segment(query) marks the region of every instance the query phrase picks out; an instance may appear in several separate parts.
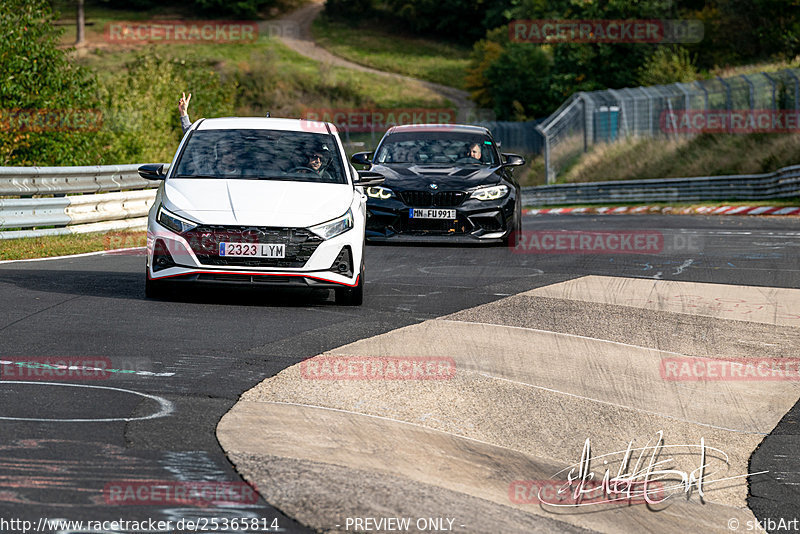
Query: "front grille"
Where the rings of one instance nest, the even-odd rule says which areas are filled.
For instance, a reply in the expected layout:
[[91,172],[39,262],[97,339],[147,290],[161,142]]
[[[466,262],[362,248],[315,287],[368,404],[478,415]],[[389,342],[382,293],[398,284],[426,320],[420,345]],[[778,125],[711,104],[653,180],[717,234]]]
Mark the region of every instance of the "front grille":
[[462,235],[472,231],[473,227],[469,220],[458,214],[456,220],[448,219],[431,219],[401,218],[402,224],[401,232],[416,235],[436,234],[434,235],[450,234]]
[[402,200],[405,204],[412,207],[423,207],[432,206],[432,193],[425,191],[405,191],[401,193]]
[[466,193],[459,191],[442,191],[433,193],[426,191],[405,191],[400,193],[402,199],[405,204],[412,207],[454,207],[460,205],[466,197]]
[[[305,228],[291,228],[203,225],[183,234],[201,264],[210,266],[277,267],[298,268],[303,267],[323,240]],[[219,242],[285,244],[285,258],[228,257],[219,255]]]
[[458,191],[445,191],[434,194],[434,206],[439,207],[452,207],[460,205],[463,201],[465,197],[465,193]]

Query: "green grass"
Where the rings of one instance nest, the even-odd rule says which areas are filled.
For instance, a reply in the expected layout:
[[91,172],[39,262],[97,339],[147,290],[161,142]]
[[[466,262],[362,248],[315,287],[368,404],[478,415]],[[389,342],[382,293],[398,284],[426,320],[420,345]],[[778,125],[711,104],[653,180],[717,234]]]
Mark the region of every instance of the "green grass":
[[0,242],[0,260],[16,260],[68,255],[122,248],[146,246],[146,234],[143,230],[138,232],[125,232],[81,234],[18,239],[5,239]]
[[[597,144],[559,174],[557,183],[572,183],[619,180],[769,173],[784,167],[800,163],[800,136],[793,134],[774,134],[706,134],[675,140],[651,139],[631,139],[612,144]],[[544,184],[544,167],[542,163],[528,179],[530,185]]]
[[[418,107],[427,108],[448,107],[450,102],[415,82],[402,82],[377,75],[321,64],[298,54],[273,38],[261,36],[255,44],[215,44],[157,45],[91,48],[76,52],[76,61],[94,71],[102,81],[124,73],[127,64],[143,49],[149,49],[163,56],[198,59],[210,62],[224,79],[232,77],[235,71],[262,85],[261,94],[252,95],[262,109],[266,104],[274,116],[300,117],[304,108],[346,108],[355,107],[398,108]],[[237,112],[242,115],[254,114],[246,106]],[[182,88],[176,87],[176,100]]]
[[385,71],[397,73],[453,87],[463,88],[465,70],[469,62],[470,49],[432,40],[408,35],[388,30],[386,20],[374,21],[367,21],[354,28],[343,23],[332,21],[320,16],[314,21],[312,29],[315,40],[332,53],[356,63]]

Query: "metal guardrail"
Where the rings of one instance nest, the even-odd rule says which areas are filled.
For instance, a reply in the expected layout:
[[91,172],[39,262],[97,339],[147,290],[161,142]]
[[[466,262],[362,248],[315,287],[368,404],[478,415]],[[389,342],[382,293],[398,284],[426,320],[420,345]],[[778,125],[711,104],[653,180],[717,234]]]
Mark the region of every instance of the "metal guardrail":
[[158,184],[141,178],[137,172],[139,164],[123,165],[58,167],[0,167],[0,196],[16,196],[103,192],[155,188]]
[[138,164],[81,167],[0,167],[0,196],[28,197],[44,195],[55,195],[38,198],[0,198],[0,239],[4,239],[146,228],[147,214],[154,201],[158,183],[143,179],[137,174]]
[[[148,212],[154,201],[157,183],[141,179],[136,172],[138,165],[87,167],[0,167],[0,191],[5,196],[22,196],[48,194],[87,193],[91,194],[37,198],[0,198],[0,239],[4,239],[145,228]],[[632,202],[685,202],[715,200],[761,200],[800,197],[800,164],[768,174],[598,182],[527,187],[522,190],[523,204],[531,206]],[[130,191],[106,192],[120,189],[131,189]]]
[[684,202],[728,200],[764,200],[800,197],[800,165],[794,165],[768,174],[640,180],[629,180],[551,185],[522,188],[523,205],[530,206],[640,202]]

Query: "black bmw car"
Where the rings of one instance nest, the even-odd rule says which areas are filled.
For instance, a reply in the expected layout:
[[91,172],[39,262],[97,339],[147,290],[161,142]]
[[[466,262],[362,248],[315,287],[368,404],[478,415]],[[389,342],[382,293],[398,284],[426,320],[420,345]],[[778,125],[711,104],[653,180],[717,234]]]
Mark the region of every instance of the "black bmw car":
[[374,153],[364,152],[354,154],[351,161],[356,164],[371,165],[370,169],[387,177],[383,185],[365,188],[368,197],[366,236],[369,241],[446,239],[464,242],[508,242],[513,231],[521,229],[521,205],[520,186],[513,176],[510,167],[524,164],[524,158],[515,154],[501,154],[489,130],[475,126],[438,124],[397,126],[388,130]]

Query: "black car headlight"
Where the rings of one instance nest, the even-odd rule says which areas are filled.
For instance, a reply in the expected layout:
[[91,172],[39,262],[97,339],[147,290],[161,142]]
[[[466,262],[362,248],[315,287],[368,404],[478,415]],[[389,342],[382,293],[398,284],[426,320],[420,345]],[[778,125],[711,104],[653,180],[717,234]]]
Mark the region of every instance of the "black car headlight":
[[180,234],[191,230],[197,227],[198,224],[178,216],[167,210],[161,205],[158,210],[157,217],[158,223],[176,233]]
[[335,237],[353,228],[354,224],[352,209],[348,209],[348,211],[342,216],[332,220],[309,228],[313,233],[325,240]]
[[368,197],[373,198],[385,200],[390,198],[394,195],[391,189],[379,186],[366,187],[366,192]]
[[477,189],[471,193],[470,198],[474,198],[483,201],[496,200],[505,197],[509,191],[509,187],[505,185],[495,185],[497,186],[483,187]]

